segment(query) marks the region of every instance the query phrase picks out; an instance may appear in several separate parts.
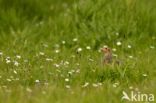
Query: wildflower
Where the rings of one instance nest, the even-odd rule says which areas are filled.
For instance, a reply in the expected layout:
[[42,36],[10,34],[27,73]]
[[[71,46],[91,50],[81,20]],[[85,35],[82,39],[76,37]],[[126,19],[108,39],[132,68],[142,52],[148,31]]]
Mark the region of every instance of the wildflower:
[[39,52],[39,54],[43,56],[44,55],[46,55],[42,52]]
[[72,88],[69,86],[71,85],[69,85],[64,86],[68,89]]
[[62,40],[62,44],[65,44],[67,42],[63,41]]
[[104,45],[103,48],[108,48],[108,46],[106,45]]
[[18,78],[14,79],[17,81],[20,79]]
[[46,61],[52,61],[54,60],[50,58],[46,58]]
[[132,57],[134,56],[129,56],[130,59],[134,58]]
[[76,38],[74,38],[73,41],[76,42],[79,40]]
[[61,51],[59,50],[55,50],[55,53],[59,53]]
[[70,57],[74,58],[77,56],[73,55]]
[[46,49],[48,46],[47,44],[43,44],[43,45]]
[[41,82],[39,80],[35,80],[36,84],[37,83]]
[[32,92],[33,91],[29,88],[26,88],[27,93],[28,92]]
[[94,87],[98,87],[98,85],[94,83],[91,85]]
[[8,65],[11,61],[10,60],[6,60],[6,62]]
[[87,87],[89,84],[87,81],[84,85],[82,85],[83,88]]
[[101,84],[103,83],[98,83],[99,86],[103,85]]
[[147,74],[141,74],[145,77],[147,77]]
[[132,90],[133,88],[133,86],[131,86],[128,88]]
[[4,55],[3,54],[3,52],[0,52],[0,56]]
[[16,56],[17,59],[21,59],[21,56],[19,55]]
[[114,83],[113,86],[115,88],[119,85],[118,81],[117,83]]
[[118,32],[115,33],[117,37],[119,34]]
[[93,62],[94,60],[90,58],[89,57],[89,61]]
[[55,48],[59,48],[61,46],[59,44],[55,44],[54,46]]
[[77,68],[76,73],[80,73],[80,69],[78,69]]
[[65,60],[64,65],[69,65],[69,63],[70,62],[66,61]]
[[54,64],[54,66],[58,68],[59,67],[61,66],[57,64]]
[[130,49],[131,47],[131,45],[126,46]]
[[116,48],[114,48],[111,50],[115,52],[116,50]]
[[154,46],[150,46],[151,50],[152,49],[156,48]]
[[69,79],[67,78],[64,79],[66,80],[64,81],[69,82]]
[[89,50],[92,48],[89,46],[87,46],[86,49]]
[[82,50],[82,48],[78,48],[77,51],[77,52],[81,52]]
[[14,61],[14,65],[17,66],[19,66],[19,63],[16,61]]
[[71,75],[74,73],[70,71],[67,73]]
[[13,81],[11,79],[7,79],[8,83],[9,82]]
[[115,44],[118,46],[121,46],[122,43],[119,41]]
[[17,71],[16,70],[12,71],[15,73],[13,74],[17,74]]

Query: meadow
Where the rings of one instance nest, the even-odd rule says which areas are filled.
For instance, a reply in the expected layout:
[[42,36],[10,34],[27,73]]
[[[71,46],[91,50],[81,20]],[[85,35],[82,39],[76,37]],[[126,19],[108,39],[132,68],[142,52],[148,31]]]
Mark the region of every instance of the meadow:
[[[0,0],[0,103],[132,103],[132,101],[122,100],[123,92],[129,93],[133,91],[137,93],[152,94],[156,96],[156,0],[75,0]],[[121,65],[109,64],[111,65],[103,65],[101,61],[103,54],[99,49],[105,46],[111,47],[114,57],[122,61]],[[144,103],[147,101],[139,101],[139,103]],[[155,99],[152,103],[156,103]]]

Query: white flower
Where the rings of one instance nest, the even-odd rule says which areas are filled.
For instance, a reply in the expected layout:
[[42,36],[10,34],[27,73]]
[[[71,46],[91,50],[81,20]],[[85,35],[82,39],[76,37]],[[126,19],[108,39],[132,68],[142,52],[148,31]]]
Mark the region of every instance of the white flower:
[[52,61],[54,60],[50,58],[46,58],[46,61]]
[[86,49],[89,50],[92,48],[89,46],[87,46]]
[[16,70],[12,71],[16,74],[17,74],[17,71]]
[[76,73],[80,73],[80,69],[78,69],[77,68]]
[[119,33],[118,32],[115,33],[118,37]]
[[54,64],[54,66],[58,68],[59,67],[61,66],[57,64]]
[[26,88],[27,93],[28,92],[32,92],[33,91],[29,88]]
[[130,59],[134,58],[132,57],[134,56],[129,56]]
[[39,80],[35,80],[36,84],[37,83],[41,82]]
[[64,81],[69,82],[69,79],[67,78],[64,79],[66,80]]
[[3,52],[0,52],[0,56],[4,55],[3,54]]
[[59,44],[55,44],[54,46],[55,48],[59,48],[61,46]]
[[119,41],[115,44],[118,46],[121,46],[122,43]]
[[14,65],[17,66],[19,66],[19,63],[16,61],[14,61]]
[[70,85],[68,85],[64,86],[68,89],[70,89]]
[[115,88],[120,85],[119,84],[118,82],[116,83],[114,83],[113,86]]
[[70,62],[66,61],[65,60],[64,65],[69,65],[69,63]]
[[17,59],[21,59],[21,56],[19,55],[16,56]]
[[114,84],[113,83],[113,87],[116,88],[118,86]]
[[20,79],[18,78],[14,79],[17,81]]
[[94,60],[90,58],[89,57],[89,61],[93,62]]
[[61,51],[59,50],[55,50],[55,53],[59,53]]
[[70,57],[74,58],[77,56],[73,55]]
[[70,71],[67,73],[71,75],[74,73]]
[[9,82],[13,81],[11,79],[7,79],[8,83]]
[[132,90],[133,88],[133,86],[131,86],[128,88]]
[[10,60],[6,60],[6,62],[8,65],[11,61]]
[[109,46],[105,45],[104,44],[103,48],[107,48]]
[[75,64],[78,66],[81,64],[77,63]]
[[147,74],[141,74],[145,77],[147,77]]
[[103,85],[101,84],[103,83],[98,83],[99,86]]
[[77,52],[81,52],[82,50],[82,48],[78,48],[77,51]]
[[76,38],[73,39],[74,43],[75,42],[79,40]]
[[83,88],[87,87],[89,84],[87,81],[84,85],[82,85]]
[[151,50],[152,49],[156,48],[154,46],[150,46]]
[[62,40],[62,44],[65,44],[67,42],[63,41]]
[[91,85],[94,87],[98,87],[98,85],[94,83]]
[[116,48],[114,48],[111,50],[115,52],[116,50]]
[[43,56],[45,54],[43,52],[39,52],[39,54]]
[[126,46],[130,49],[131,47],[131,45]]

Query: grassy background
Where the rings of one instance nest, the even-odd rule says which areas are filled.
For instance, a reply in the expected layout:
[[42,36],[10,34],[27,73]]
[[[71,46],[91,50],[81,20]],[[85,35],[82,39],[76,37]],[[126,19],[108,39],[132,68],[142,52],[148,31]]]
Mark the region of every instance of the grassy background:
[[[42,1],[34,0],[0,0],[0,78],[0,103],[7,103],[63,103],[115,103],[128,102],[126,101],[121,101],[122,91],[130,92],[132,88],[135,92],[138,88],[141,93],[152,93],[156,95],[156,51],[154,47],[156,46],[156,4],[155,0],[95,0],[46,0]],[[102,66],[101,61],[102,54],[98,51],[103,45],[107,45],[112,48],[114,48],[118,51],[112,52],[123,62],[121,66],[112,65],[108,66]],[[120,47],[115,44],[120,41],[122,43]],[[82,49],[82,52],[77,52],[78,47]],[[85,49],[88,45],[92,49]],[[84,87],[83,86],[88,83],[88,86]],[[73,41],[76,37],[77,41]],[[131,44],[131,48],[127,47]],[[17,55],[21,55],[20,59]],[[69,81],[65,81],[65,79],[69,79]],[[5,62],[10,61],[10,64]]]

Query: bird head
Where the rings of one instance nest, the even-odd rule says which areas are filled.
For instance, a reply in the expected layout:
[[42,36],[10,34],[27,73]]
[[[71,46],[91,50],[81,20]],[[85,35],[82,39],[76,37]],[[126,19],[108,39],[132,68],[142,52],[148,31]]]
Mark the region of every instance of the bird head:
[[111,51],[111,49],[107,47],[105,47],[100,50],[104,53],[110,53]]

